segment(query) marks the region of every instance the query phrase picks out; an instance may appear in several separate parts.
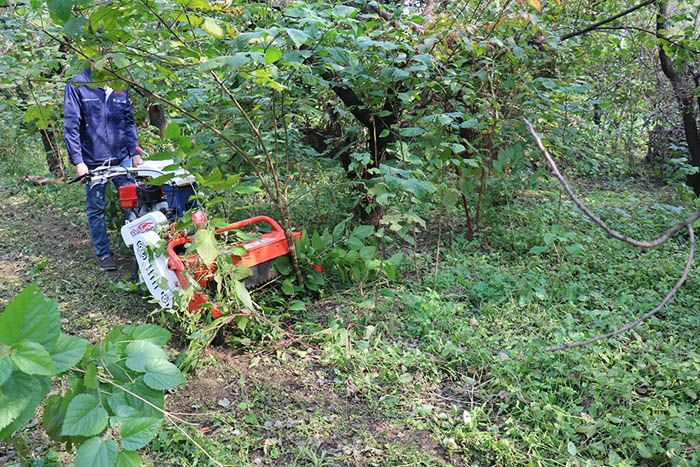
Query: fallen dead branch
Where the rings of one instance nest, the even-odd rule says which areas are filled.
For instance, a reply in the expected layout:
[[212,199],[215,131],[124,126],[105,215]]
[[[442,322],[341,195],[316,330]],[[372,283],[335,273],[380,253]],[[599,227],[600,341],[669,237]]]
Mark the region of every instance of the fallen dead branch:
[[577,197],[566,180],[559,171],[556,164],[544,146],[539,136],[535,131],[532,124],[525,118],[524,121],[551,169],[553,173],[560,182],[569,196],[576,205],[581,210],[610,236],[634,246],[641,248],[652,248],[663,244],[684,227],[688,229],[690,241],[690,252],[683,273],[677,282],[664,298],[659,305],[652,310],[642,315],[636,320],[612,332],[582,341],[561,346],[546,348],[547,352],[561,351],[576,347],[584,347],[594,342],[616,336],[632,329],[660,311],[673,297],[687,278],[694,258],[695,242],[693,224],[700,216],[700,209],[683,221],[664,232],[658,237],[651,241],[642,241],[633,239],[614,230],[586,207]]

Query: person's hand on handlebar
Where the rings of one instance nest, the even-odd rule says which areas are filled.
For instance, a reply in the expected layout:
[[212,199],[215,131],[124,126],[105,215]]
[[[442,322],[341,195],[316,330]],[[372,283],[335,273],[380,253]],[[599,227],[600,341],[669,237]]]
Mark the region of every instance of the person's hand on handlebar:
[[133,167],[137,167],[141,165],[143,165],[144,162],[140,154],[142,151],[141,147],[136,146],[135,150],[139,152],[138,153],[131,156],[132,164]]
[[88,182],[88,181],[87,177],[83,177],[88,173],[89,170],[86,164],[81,162],[75,165],[76,170],[77,174],[77,177],[82,179],[79,181],[84,184]]

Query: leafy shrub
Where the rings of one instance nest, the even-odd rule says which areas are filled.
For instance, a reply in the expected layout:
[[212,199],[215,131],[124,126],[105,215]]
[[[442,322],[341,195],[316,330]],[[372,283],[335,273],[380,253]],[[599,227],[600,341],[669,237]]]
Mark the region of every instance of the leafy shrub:
[[67,377],[61,395],[51,395],[45,403],[43,414],[43,426],[52,440],[78,447],[75,462],[75,467],[90,466],[141,465],[137,451],[151,442],[162,425],[164,414],[164,390],[171,389],[186,381],[179,370],[170,362],[162,347],[170,337],[170,332],[154,325],[116,327],[100,344],[92,346],[84,339],[62,333],[57,303],[48,300],[32,286],[18,295],[5,309],[0,317],[0,408],[0,440],[9,438],[30,420],[52,387],[52,377]]

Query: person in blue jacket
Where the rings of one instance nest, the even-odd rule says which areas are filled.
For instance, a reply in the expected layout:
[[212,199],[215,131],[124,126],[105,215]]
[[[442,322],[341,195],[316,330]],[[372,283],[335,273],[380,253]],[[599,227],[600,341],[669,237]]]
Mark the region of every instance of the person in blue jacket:
[[[91,69],[87,69],[66,84],[64,95],[64,134],[68,155],[79,176],[86,174],[91,169],[105,165],[129,167],[142,165],[143,161],[141,157],[128,89],[116,91],[107,86],[91,87]],[[91,238],[102,270],[115,270],[117,266],[110,248],[105,219],[105,184],[89,183],[86,186],[86,213]],[[121,186],[132,183],[126,176],[119,176],[111,179],[117,189]]]

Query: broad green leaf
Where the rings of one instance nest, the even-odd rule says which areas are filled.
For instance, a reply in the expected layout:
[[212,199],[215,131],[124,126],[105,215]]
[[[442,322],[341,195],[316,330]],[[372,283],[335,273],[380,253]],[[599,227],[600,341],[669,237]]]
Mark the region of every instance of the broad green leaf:
[[24,340],[35,342],[40,344],[47,348],[52,348],[60,333],[60,317],[56,300],[49,301],[39,292],[35,293],[35,286],[30,286],[18,295],[4,310],[0,318],[0,341],[9,346],[16,344]]
[[147,363],[156,360],[168,360],[168,356],[162,349],[162,348],[150,342],[151,341],[139,340],[141,341],[132,342],[127,345],[126,350],[127,357],[126,362],[126,366],[133,371],[144,372]]
[[250,316],[237,316],[235,319],[235,323],[237,327],[242,331],[240,332],[244,332],[250,320]]
[[137,327],[132,331],[131,331],[127,337],[128,340],[146,340],[156,345],[164,346],[171,337],[171,333],[165,329],[159,326],[151,324],[144,324]]
[[230,56],[219,56],[205,62],[200,65],[200,70],[205,72],[225,66],[230,71],[235,71],[253,60],[253,57],[258,55],[245,52],[240,52]]
[[42,376],[32,376],[16,371],[11,374],[0,388],[0,440],[5,439],[18,429],[24,426],[34,415],[36,407],[41,403],[51,386],[51,378]]
[[279,60],[282,56],[282,52],[278,49],[274,47],[270,46],[265,52],[265,57],[264,55],[265,61],[269,64],[271,64]]
[[11,359],[19,369],[25,373],[32,375],[39,375],[50,376],[55,374],[55,369],[50,355],[42,345],[38,343],[30,341],[24,341],[12,347]]
[[374,227],[370,225],[359,225],[353,229],[352,235],[361,239],[367,238],[367,237],[371,236],[374,232]]
[[283,281],[281,288],[282,292],[286,295],[290,295],[294,294],[294,287],[291,281],[291,280],[288,279]]
[[531,254],[538,254],[548,250],[548,247],[546,246],[533,246],[529,251],[528,253]]
[[52,111],[49,107],[37,105],[35,105],[28,108],[25,113],[24,118],[25,122],[31,122],[35,121],[37,126],[42,129],[46,129],[50,120]]
[[183,7],[208,11],[212,9],[210,4],[204,0],[177,0]]
[[61,374],[80,362],[87,351],[90,345],[88,341],[68,334],[61,333],[52,349],[48,349],[57,375]]
[[55,441],[60,441],[60,434],[64,418],[63,405],[63,398],[56,395],[51,395],[48,399],[44,407],[42,419],[42,424],[46,432],[51,439]]
[[181,136],[181,131],[179,125],[175,122],[170,122],[163,134],[165,138],[172,140],[177,138]]
[[419,199],[423,199],[427,195],[436,191],[435,186],[431,182],[425,181],[421,181],[413,178],[406,180],[402,184],[405,190],[413,194]]
[[353,236],[349,238],[347,242],[347,246],[353,250],[360,250],[364,245],[361,239],[358,238],[354,236]]
[[[113,413],[117,413],[121,415],[123,412],[123,408],[127,408],[135,410],[141,416],[158,418],[163,416],[161,412],[152,406],[153,405],[161,409],[164,409],[164,395],[162,391],[153,389],[146,385],[141,377],[134,383],[124,385],[125,389],[139,395],[140,399],[121,390],[115,391],[106,399]],[[145,399],[148,403],[141,399]]]
[[316,250],[321,250],[322,246],[323,248],[323,243],[319,234],[317,231],[314,231],[311,237],[311,243],[312,247]]
[[291,28],[287,28],[286,31],[287,33],[294,43],[296,47],[299,47],[305,43],[309,38],[308,34],[300,30]]
[[73,4],[73,0],[48,0],[47,2],[50,12],[62,21],[68,20],[71,16],[71,12]]
[[78,34],[83,27],[84,27],[87,22],[87,18],[81,18],[71,17],[66,21],[64,25],[63,32],[65,35],[72,36]]
[[104,408],[100,407],[96,398],[89,394],[80,394],[72,400],[67,409],[61,433],[62,435],[75,436],[92,436],[100,434],[107,425],[108,415]]
[[253,310],[253,305],[252,300],[243,282],[239,281],[234,281],[235,285],[235,289],[236,295],[243,305],[249,309]]
[[120,425],[119,431],[122,438],[120,442],[123,449],[130,450],[137,450],[147,445],[156,435],[162,423],[163,418],[138,417],[127,421]]
[[141,467],[142,463],[138,453],[131,451],[120,451],[117,455],[114,467]]
[[225,36],[225,32],[214,19],[208,17],[203,19],[204,20],[201,26],[203,30],[212,36],[218,39],[223,39]]
[[291,266],[291,261],[287,255],[284,255],[277,258],[274,262],[274,266],[280,274],[285,275],[285,276],[291,274],[292,271]]
[[194,244],[197,252],[207,267],[215,261],[218,256],[218,250],[214,232],[206,229],[198,229],[194,236]]
[[184,377],[176,366],[166,360],[155,360],[147,363],[145,367],[146,372],[143,378],[144,383],[153,389],[162,390],[170,389],[179,385],[186,381]]
[[86,387],[93,389],[97,389],[99,383],[98,382],[96,376],[97,372],[97,368],[94,362],[91,362],[88,366],[85,373],[84,378],[84,383]]
[[13,366],[12,361],[9,357],[0,358],[0,386],[4,384],[4,383],[9,377],[12,373]]
[[289,311],[305,311],[306,309],[306,305],[303,301],[299,300],[292,300],[289,305],[287,309]]
[[422,128],[418,127],[407,127],[405,128],[401,128],[400,131],[400,135],[404,137],[413,137],[418,136],[426,132],[426,130]]
[[74,467],[113,467],[117,456],[118,447],[115,441],[111,439],[103,440],[98,437],[93,437],[82,444],[78,450],[75,458]]

